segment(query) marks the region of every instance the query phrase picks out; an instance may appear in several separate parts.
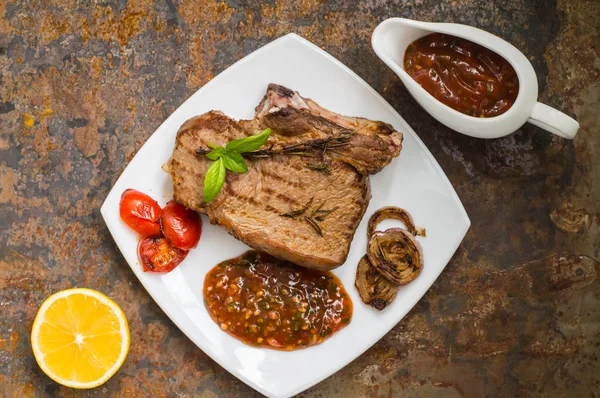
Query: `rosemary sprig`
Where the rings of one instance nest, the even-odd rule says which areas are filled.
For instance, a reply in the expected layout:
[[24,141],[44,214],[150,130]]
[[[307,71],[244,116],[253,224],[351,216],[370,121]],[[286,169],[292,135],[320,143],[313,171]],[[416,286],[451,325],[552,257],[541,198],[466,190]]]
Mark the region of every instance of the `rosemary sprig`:
[[309,152],[289,152],[288,155],[296,156],[307,157],[314,157],[314,154]]
[[313,196],[302,208],[283,213],[279,216],[294,218],[302,215],[304,220],[315,230],[318,235],[322,237],[323,233],[322,229],[318,223],[324,221],[327,216],[339,208],[338,206],[331,209],[321,209],[327,201],[323,201],[317,208],[312,211],[310,215],[305,214],[310,207],[313,202],[314,198]]
[[339,208],[337,205],[336,207],[326,210],[320,210],[315,213],[318,214],[315,218],[317,221],[324,221],[325,218],[330,214]]
[[346,146],[349,144],[346,142],[340,142],[338,143],[328,144],[328,148],[334,148],[339,147]]
[[304,218],[313,228],[317,233],[318,235],[322,237],[323,235],[323,233],[321,228],[319,225],[312,217],[304,216]]
[[[272,145],[266,149],[244,152],[242,156],[248,159],[258,159],[280,154],[284,154],[311,157],[315,157],[315,154],[311,152],[320,148],[324,153],[330,148],[335,148],[347,145],[349,139],[355,133],[352,131],[344,131],[336,136],[320,139],[311,140],[296,144],[289,145],[276,149]],[[199,148],[195,151],[197,155],[205,155],[211,151],[211,149]]]
[[332,173],[331,167],[326,163],[308,163],[304,166],[312,170],[319,171],[320,171],[328,175],[331,175]]
[[317,213],[321,210],[323,206],[326,202],[327,201],[323,201],[317,208],[313,210],[310,216],[310,217],[314,217],[316,213]]
[[312,203],[314,199],[314,197],[312,197],[302,208],[285,213],[281,214],[280,215],[280,216],[285,217],[295,217],[304,214],[308,208],[309,208]]

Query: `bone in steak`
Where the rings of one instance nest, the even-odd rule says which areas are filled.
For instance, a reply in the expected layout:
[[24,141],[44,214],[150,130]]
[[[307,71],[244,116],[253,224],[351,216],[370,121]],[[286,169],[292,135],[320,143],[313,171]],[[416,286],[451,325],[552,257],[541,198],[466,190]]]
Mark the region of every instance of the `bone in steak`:
[[[236,121],[214,110],[186,121],[178,131],[173,155],[164,167],[172,176],[174,200],[207,215],[211,223],[220,225],[235,237],[253,248],[306,267],[324,270],[335,268],[345,262],[353,236],[370,200],[369,174],[375,173],[388,164],[401,151],[402,135],[387,124],[360,118],[342,116],[322,108],[314,102],[283,86],[270,84],[266,94],[257,107],[255,120]],[[203,201],[203,185],[205,173],[212,162],[204,156],[209,150],[208,143],[223,146],[229,141],[258,133],[268,126],[272,132],[267,144],[256,153],[245,154],[248,172],[243,174],[227,172],[225,184],[215,199],[208,203]]]

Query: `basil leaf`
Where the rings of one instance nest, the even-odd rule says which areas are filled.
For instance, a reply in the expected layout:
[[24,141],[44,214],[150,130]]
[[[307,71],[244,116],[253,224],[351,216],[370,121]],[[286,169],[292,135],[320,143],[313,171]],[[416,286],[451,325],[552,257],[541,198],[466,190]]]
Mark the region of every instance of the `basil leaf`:
[[212,164],[207,171],[204,181],[204,186],[203,191],[204,201],[209,202],[213,200],[217,195],[221,189],[224,183],[226,174],[226,170],[224,166],[223,158],[220,158]]
[[238,173],[247,173],[248,169],[242,155],[237,152],[225,150],[221,158],[223,160],[225,168],[231,171]]
[[225,150],[225,148],[221,147],[215,147],[212,151],[207,154],[206,155],[207,158],[211,160],[216,160],[220,158],[223,154]]
[[270,128],[268,128],[259,134],[235,140],[228,143],[225,148],[230,151],[235,151],[239,153],[251,152],[257,150],[266,143],[270,135]]

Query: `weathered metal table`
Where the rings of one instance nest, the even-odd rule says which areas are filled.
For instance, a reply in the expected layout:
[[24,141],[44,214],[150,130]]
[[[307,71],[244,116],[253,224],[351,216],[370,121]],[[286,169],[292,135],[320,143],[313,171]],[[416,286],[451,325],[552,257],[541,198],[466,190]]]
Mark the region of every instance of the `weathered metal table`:
[[[599,393],[600,355],[600,54],[600,2],[592,0],[470,1],[435,0],[359,1],[212,1],[154,0],[52,1],[0,0],[0,306],[0,396],[58,396],[152,395],[218,397],[259,396],[217,365],[182,334],[150,298],[122,258],[101,219],[98,209],[114,181],[148,136],[185,99],[228,65],[275,38],[294,31],[324,48],[364,78],[403,115],[429,147],[453,183],[472,220],[472,228],[442,276],[410,314],[369,351],[335,375],[301,395],[308,397],[423,396],[594,396]],[[529,56],[539,76],[541,100],[577,117],[582,127],[575,141],[565,141],[528,125],[509,137],[486,142],[450,132],[422,111],[392,72],[377,59],[370,46],[370,33],[379,22],[391,16],[472,24],[509,40]],[[132,333],[131,351],[123,368],[106,385],[88,392],[65,389],[40,372],[31,353],[28,333],[40,302],[54,291],[76,286],[94,287],[114,298],[127,313]]]

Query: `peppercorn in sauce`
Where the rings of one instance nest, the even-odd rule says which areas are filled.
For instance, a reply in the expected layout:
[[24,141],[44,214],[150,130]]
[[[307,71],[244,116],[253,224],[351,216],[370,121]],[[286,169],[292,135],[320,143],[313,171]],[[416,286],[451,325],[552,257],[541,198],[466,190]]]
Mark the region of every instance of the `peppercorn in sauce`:
[[293,350],[315,345],[320,343],[349,323],[352,317],[353,309],[352,303],[340,280],[330,272],[302,268],[286,261],[282,261],[262,252],[248,251],[241,256],[222,262],[209,271],[204,282],[204,300],[211,318],[225,331],[246,344],[282,350]]

